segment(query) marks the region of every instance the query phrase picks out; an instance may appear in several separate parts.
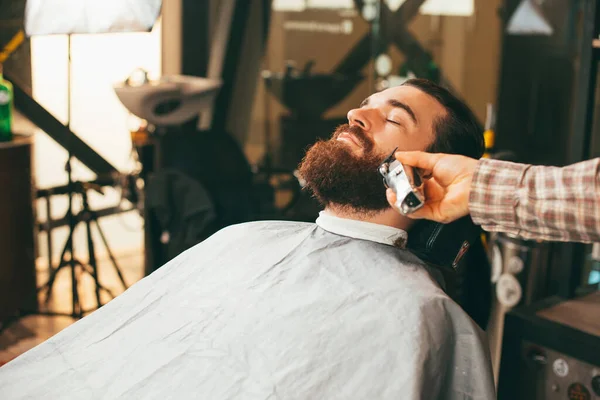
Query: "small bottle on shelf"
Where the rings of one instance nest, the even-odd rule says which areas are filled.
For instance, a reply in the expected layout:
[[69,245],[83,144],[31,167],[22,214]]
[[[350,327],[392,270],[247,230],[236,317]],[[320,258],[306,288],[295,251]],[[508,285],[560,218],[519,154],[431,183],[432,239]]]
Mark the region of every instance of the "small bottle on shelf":
[[486,120],[484,134],[485,152],[482,158],[491,158],[496,151],[495,144],[495,113],[494,108],[492,104],[488,104],[487,107]]
[[12,138],[12,126],[13,104],[13,87],[11,83],[3,78],[2,69],[2,64],[0,64],[0,142],[5,141],[10,141]]

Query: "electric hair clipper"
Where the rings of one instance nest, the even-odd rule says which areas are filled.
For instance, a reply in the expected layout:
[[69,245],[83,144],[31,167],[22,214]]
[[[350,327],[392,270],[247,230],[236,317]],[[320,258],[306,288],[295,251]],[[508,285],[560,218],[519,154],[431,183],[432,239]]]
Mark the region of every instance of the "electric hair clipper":
[[412,213],[419,209],[424,205],[425,199],[423,189],[423,182],[418,172],[412,167],[401,163],[394,157],[397,147],[382,163],[379,167],[379,172],[383,177],[383,182],[386,187],[391,189],[395,192],[397,200],[396,206],[404,215]]

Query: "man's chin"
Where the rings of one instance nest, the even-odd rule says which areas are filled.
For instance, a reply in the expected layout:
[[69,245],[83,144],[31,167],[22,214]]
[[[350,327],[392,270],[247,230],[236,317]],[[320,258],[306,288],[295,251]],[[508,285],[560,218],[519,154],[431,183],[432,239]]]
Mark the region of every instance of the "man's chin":
[[370,153],[360,156],[353,153],[351,146],[340,141],[330,140],[315,144],[307,153],[299,168],[299,172],[314,195],[325,207],[330,206],[365,213],[377,213],[389,207],[385,194],[385,189],[378,171],[378,167],[383,158],[378,155]]

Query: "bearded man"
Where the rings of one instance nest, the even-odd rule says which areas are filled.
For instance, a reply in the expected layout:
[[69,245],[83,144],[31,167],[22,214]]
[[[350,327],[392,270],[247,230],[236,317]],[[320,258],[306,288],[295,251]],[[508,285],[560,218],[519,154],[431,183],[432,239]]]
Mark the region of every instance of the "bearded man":
[[97,311],[0,369],[0,398],[210,399],[494,399],[495,391],[487,345],[481,329],[443,291],[429,267],[404,248],[412,222],[389,207],[377,166],[394,150],[426,150],[480,157],[483,150],[483,137],[470,110],[445,89],[427,81],[413,80],[373,95],[348,114],[349,124],[339,127],[330,140],[316,143],[307,153],[299,168],[306,185],[325,207],[315,223],[276,221],[254,222],[227,227],[176,258]]

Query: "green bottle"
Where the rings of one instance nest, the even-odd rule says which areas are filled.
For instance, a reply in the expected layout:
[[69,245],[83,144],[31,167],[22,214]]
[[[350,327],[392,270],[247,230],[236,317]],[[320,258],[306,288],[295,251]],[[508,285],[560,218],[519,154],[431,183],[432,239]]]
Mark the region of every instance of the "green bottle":
[[8,81],[3,79],[2,70],[2,64],[0,64],[0,142],[5,141],[10,141],[12,138],[12,124],[13,102],[13,85]]

